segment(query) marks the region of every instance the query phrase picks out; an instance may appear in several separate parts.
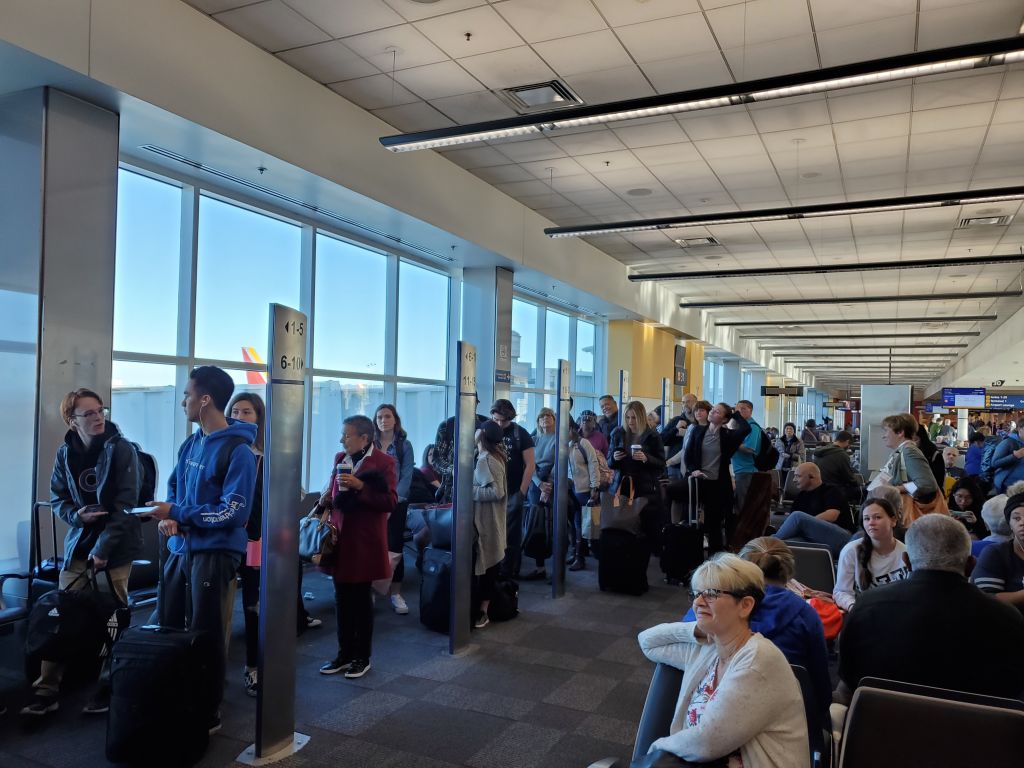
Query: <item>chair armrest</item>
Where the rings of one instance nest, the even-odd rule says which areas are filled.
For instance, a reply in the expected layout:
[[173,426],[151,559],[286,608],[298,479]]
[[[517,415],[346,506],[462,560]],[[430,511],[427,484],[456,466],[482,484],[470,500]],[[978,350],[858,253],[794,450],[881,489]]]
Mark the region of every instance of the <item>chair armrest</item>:
[[632,759],[636,761],[645,756],[654,740],[668,735],[679,694],[683,676],[683,671],[662,663],[658,664],[655,669],[640,720]]
[[5,582],[10,579],[27,580],[31,580],[31,574],[27,572],[11,572],[9,573],[0,574],[0,609],[5,608],[5,605],[3,597],[3,587]]

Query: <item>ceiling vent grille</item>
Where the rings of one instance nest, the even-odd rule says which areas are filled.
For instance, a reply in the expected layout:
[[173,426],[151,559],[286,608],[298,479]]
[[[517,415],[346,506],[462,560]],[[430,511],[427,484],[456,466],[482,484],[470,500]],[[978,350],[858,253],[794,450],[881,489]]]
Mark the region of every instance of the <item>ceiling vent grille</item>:
[[584,105],[584,101],[565,84],[558,80],[544,82],[520,86],[494,91],[496,95],[520,114],[528,114]]
[[1015,218],[1012,215],[978,217],[964,218],[960,220],[957,229],[963,229],[994,226],[1006,226]]
[[674,241],[681,247],[685,249],[689,249],[721,246],[721,243],[714,237],[707,237],[678,238]]

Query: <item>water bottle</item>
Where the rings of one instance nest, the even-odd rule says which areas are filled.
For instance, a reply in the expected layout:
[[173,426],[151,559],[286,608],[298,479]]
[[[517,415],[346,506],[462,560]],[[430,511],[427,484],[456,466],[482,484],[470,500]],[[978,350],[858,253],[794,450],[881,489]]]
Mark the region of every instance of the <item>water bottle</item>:
[[347,454],[336,467],[336,487],[338,492],[347,492],[349,489],[341,484],[341,474],[353,474],[354,463]]

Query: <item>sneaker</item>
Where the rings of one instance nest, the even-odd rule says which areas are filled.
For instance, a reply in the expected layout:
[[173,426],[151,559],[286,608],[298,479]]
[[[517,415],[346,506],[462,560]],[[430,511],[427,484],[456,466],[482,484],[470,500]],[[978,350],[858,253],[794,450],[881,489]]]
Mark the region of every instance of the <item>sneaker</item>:
[[110,695],[109,691],[102,691],[94,695],[83,708],[82,711],[85,714],[102,714],[109,711],[110,703]]
[[246,694],[251,697],[257,697],[258,677],[258,669],[246,667],[244,671],[244,685]]
[[352,663],[351,659],[344,659],[339,656],[333,660],[321,666],[319,670],[320,674],[327,675],[332,675],[347,670]]
[[478,619],[474,623],[474,628],[478,629],[482,629],[489,625],[489,618],[487,613],[482,613]]
[[308,629],[312,629],[321,627],[323,623],[320,619],[307,615],[305,623],[305,627]]
[[359,678],[366,674],[371,668],[370,660],[366,659],[358,659],[351,662],[344,674],[346,678],[352,679]]
[[585,560],[582,558],[576,558],[568,568],[569,571],[578,571],[585,570]]
[[46,696],[37,693],[33,697],[29,704],[24,707],[20,710],[20,714],[31,716],[43,716],[58,709],[59,703],[56,697]]
[[396,614],[401,615],[405,615],[409,613],[409,609],[407,603],[401,594],[393,594],[390,598],[391,604]]
[[222,725],[221,720],[219,713],[217,715],[213,716],[209,722],[208,730],[208,734],[211,736],[217,733],[221,730]]
[[537,569],[521,577],[521,581],[536,581],[548,579],[545,569]]

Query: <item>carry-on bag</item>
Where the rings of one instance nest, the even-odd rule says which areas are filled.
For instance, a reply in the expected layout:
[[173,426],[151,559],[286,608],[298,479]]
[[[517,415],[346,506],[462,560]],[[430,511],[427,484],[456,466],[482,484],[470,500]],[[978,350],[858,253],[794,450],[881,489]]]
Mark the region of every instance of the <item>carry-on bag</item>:
[[700,482],[697,478],[689,477],[688,484],[687,520],[677,524],[670,523],[662,529],[662,552],[660,560],[660,568],[669,582],[686,582],[690,573],[704,561],[704,530],[699,517],[700,504],[699,495]]
[[524,511],[522,527],[523,532],[522,543],[522,552],[525,557],[533,558],[538,561],[547,559],[552,553],[552,514],[550,505],[545,503],[530,504]]
[[615,528],[602,530],[600,557],[598,563],[598,579],[600,591],[610,591],[633,595],[643,595],[648,589],[647,570],[650,558],[650,550],[646,537]]
[[601,528],[602,532],[612,529],[624,530],[634,534],[640,533],[641,527],[641,512],[648,502],[646,497],[636,497],[634,479],[627,475],[623,475],[615,492],[612,496],[610,505],[602,506],[601,519]]
[[519,614],[518,603],[519,584],[515,580],[498,578],[494,586],[494,591],[488,609],[488,616],[490,620],[499,622],[511,620]]
[[452,554],[449,550],[437,549],[431,546],[423,551],[422,578],[420,588],[420,622],[430,630],[447,634],[449,630]]
[[[96,574],[90,566],[75,578],[67,587],[47,592],[38,599],[30,612],[25,647],[26,655],[49,661],[69,663],[78,659],[97,659],[108,637],[107,623],[122,606],[114,593],[108,570],[104,571],[110,588],[109,592],[100,591],[96,581]],[[83,578],[87,588],[73,589]]]

